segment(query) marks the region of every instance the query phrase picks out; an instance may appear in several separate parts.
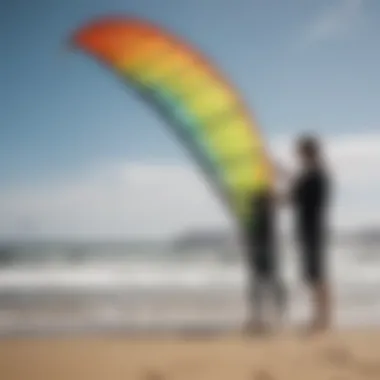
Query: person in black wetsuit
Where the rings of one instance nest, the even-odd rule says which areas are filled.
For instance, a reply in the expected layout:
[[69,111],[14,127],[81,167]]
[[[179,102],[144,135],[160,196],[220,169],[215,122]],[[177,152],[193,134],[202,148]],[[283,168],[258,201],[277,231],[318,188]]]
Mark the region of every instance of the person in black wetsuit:
[[297,147],[297,154],[302,167],[301,171],[292,184],[291,195],[291,201],[294,208],[296,226],[296,235],[301,251],[301,260],[305,279],[311,290],[315,309],[311,329],[323,329],[329,326],[330,320],[330,294],[327,280],[326,265],[326,251],[325,251],[327,227],[327,215],[330,193],[330,185],[328,175],[322,161],[319,143],[315,137],[306,136],[301,138],[298,142]]
[[269,193],[257,194],[251,197],[251,205],[250,209],[251,215],[250,221],[246,232],[245,241],[247,245],[247,257],[250,281],[250,291],[251,315],[249,327],[259,331],[264,328],[268,318],[265,318],[264,309],[266,301],[271,300],[275,306],[276,310],[277,319],[281,319],[283,315],[285,307],[285,290],[280,277],[277,257],[276,224],[276,220],[274,200],[273,196]]

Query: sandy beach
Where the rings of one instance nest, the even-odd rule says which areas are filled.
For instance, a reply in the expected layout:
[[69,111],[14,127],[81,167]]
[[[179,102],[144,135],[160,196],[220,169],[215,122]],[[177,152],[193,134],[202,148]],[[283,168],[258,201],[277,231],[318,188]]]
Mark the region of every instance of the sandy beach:
[[0,378],[6,380],[191,380],[307,380],[374,380],[380,378],[380,329],[363,330],[326,333],[322,335],[304,336],[298,333],[284,333],[274,336],[248,338],[237,334],[213,336],[172,337],[168,336],[130,337],[117,336],[42,338],[5,339],[0,342]]

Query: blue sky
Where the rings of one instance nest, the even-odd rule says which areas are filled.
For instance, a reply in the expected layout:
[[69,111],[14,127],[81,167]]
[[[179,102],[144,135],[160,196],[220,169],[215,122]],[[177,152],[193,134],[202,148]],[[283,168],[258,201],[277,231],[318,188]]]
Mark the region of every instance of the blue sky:
[[301,131],[312,129],[335,141],[346,135],[359,134],[377,135],[380,125],[380,50],[379,46],[380,24],[380,2],[376,0],[207,0],[159,0],[66,0],[62,2],[47,0],[0,2],[1,42],[2,57],[1,70],[0,186],[8,191],[64,181],[79,172],[118,163],[183,163],[186,159],[181,149],[149,106],[141,102],[112,75],[89,58],[66,48],[66,42],[73,30],[93,17],[106,14],[129,13],[154,21],[188,40],[208,55],[240,90],[249,106],[257,113],[265,135],[274,140],[294,135]]

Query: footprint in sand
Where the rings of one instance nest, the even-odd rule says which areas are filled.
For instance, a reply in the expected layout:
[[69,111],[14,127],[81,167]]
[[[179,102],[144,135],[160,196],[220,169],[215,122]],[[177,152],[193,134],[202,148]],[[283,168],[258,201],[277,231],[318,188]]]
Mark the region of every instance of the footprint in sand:
[[268,372],[264,370],[262,370],[255,373],[252,380],[276,380],[275,377]]
[[165,376],[162,375],[162,374],[155,370],[150,370],[146,372],[144,376],[143,374],[142,380],[166,380]]
[[352,353],[348,350],[344,348],[334,347],[336,348],[329,348],[323,349],[322,355],[323,359],[323,360],[328,362],[334,366],[339,367],[346,367],[353,363],[354,359]]
[[356,372],[368,377],[369,378],[379,379],[380,377],[380,363],[376,362],[363,362],[365,361],[359,362],[355,363],[355,368]]
[[322,355],[325,361],[326,360],[331,364],[336,367],[348,369],[356,374],[359,374],[365,376],[369,379],[373,377],[377,379],[380,378],[380,364],[376,362],[368,362],[362,361],[357,358],[349,351],[343,348],[329,348],[331,349],[324,350]]

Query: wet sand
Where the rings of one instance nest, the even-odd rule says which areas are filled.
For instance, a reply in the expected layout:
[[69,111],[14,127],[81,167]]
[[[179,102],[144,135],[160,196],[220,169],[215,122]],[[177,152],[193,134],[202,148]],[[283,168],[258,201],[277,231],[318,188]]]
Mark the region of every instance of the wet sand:
[[6,380],[362,380],[380,379],[380,329],[369,329],[339,332],[332,332],[311,336],[305,336],[295,332],[261,337],[247,337],[237,334],[225,334],[214,336],[203,335],[183,337],[159,336],[133,337],[114,334],[110,336],[43,338],[20,338],[4,339],[0,341],[0,378]]

